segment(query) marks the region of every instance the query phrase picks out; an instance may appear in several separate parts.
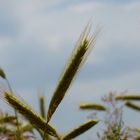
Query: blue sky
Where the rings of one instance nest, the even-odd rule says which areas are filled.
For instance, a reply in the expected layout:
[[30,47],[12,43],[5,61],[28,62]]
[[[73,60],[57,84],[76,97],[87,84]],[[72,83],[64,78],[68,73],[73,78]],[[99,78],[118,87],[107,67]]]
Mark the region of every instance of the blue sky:
[[[140,33],[140,0],[124,0],[123,2],[120,0],[116,1],[110,0],[89,0],[85,1],[75,0],[67,1],[69,0],[42,1],[36,0],[26,0],[22,1],[12,0],[6,0],[4,1],[0,1],[0,64],[6,72],[13,87],[17,93],[34,106],[34,109],[37,110],[37,93],[38,89],[45,89],[46,93],[45,96],[48,104],[60,74],[80,34],[88,21],[92,18],[93,26],[93,33],[97,25],[102,26],[102,31],[98,39],[95,47],[73,83],[66,97],[60,106],[52,122],[62,133],[66,129],[68,130],[81,123],[86,120],[87,113],[81,113],[77,111],[78,104],[82,101],[99,101],[101,96],[108,93],[110,91],[114,91],[121,92],[126,90],[131,93],[139,93],[140,89],[139,82],[140,84],[140,43],[139,39]],[[74,112],[73,116],[65,118],[62,114],[67,114],[69,115]],[[130,120],[132,112],[128,111],[129,117],[126,119]],[[92,136],[93,129],[86,136],[89,134]],[[75,120],[75,125],[72,124],[74,118]],[[134,121],[133,126],[138,125]],[[84,136],[76,139],[84,139]],[[65,127],[60,127],[62,123]]]

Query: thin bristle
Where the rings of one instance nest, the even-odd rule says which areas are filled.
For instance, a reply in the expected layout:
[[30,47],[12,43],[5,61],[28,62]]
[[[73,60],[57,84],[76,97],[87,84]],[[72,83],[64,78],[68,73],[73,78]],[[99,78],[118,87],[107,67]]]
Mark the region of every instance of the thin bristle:
[[135,110],[140,111],[140,105],[135,104],[131,102],[126,102],[125,105],[130,108]]
[[[85,60],[87,56],[88,53],[89,55],[89,51],[87,50],[91,50],[92,46],[93,47],[92,43],[93,44],[95,40],[94,38],[92,42],[91,40],[92,40],[89,35],[90,31],[90,26],[87,26],[86,28],[80,37],[80,38],[77,43],[75,48],[69,60],[66,65],[64,70],[61,75],[60,79],[57,86],[55,90],[49,106],[47,117],[47,121],[49,122],[53,114],[58,106],[61,102],[64,97],[66,92],[70,86],[76,74]],[[94,37],[96,36],[95,34]]]
[[5,95],[5,99],[10,105],[12,107],[25,117],[26,119],[30,121],[30,123],[36,127],[37,127],[44,131],[45,129],[46,128],[47,128],[46,130],[46,134],[47,133],[51,135],[56,137],[58,136],[54,128],[53,128],[48,124],[47,124],[45,120],[36,113],[32,111],[32,109],[30,107],[23,103],[17,98],[13,95],[6,92],[5,91],[4,97]]
[[99,104],[81,104],[80,107],[80,109],[85,110],[92,110],[105,111],[107,109],[105,107]]
[[70,140],[82,134],[98,123],[98,121],[97,121],[92,120],[88,122],[73,130],[69,133],[64,136],[63,139],[64,140]]

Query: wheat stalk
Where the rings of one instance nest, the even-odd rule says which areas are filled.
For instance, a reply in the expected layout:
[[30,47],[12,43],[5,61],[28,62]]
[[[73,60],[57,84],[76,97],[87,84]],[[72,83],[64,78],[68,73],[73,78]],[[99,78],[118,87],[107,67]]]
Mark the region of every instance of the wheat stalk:
[[46,133],[47,133],[55,137],[58,137],[58,135],[54,128],[52,127],[48,124],[47,123],[45,120],[36,113],[32,111],[32,109],[27,105],[23,103],[17,98],[13,95],[9,93],[5,92],[4,97],[5,99],[9,104],[11,106],[21,114],[28,120],[30,121],[30,123],[36,127],[37,127],[44,131],[46,127]]
[[76,74],[85,60],[91,50],[92,47],[94,46],[97,34],[97,33],[93,36],[91,36],[89,35],[90,31],[90,26],[88,25],[85,29],[83,33],[82,33],[70,58],[65,67],[63,72],[62,73],[60,77],[60,79],[53,94],[53,96],[49,105],[49,107],[47,115],[47,121],[49,122],[53,114],[64,97],[66,92],[70,86]]

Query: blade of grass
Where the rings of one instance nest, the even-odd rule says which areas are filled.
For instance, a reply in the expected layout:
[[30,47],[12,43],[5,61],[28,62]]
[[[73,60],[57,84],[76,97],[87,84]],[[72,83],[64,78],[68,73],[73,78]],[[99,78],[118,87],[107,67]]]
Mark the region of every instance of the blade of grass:
[[64,140],[70,140],[82,134],[91,128],[99,122],[97,121],[92,120],[88,122],[73,130],[69,133],[64,136],[63,139]]
[[61,102],[64,97],[66,92],[70,86],[76,74],[87,57],[89,53],[90,52],[92,47],[94,46],[97,34],[97,32],[94,36],[90,37],[89,32],[90,34],[90,26],[88,25],[85,29],[83,33],[81,35],[71,56],[65,67],[65,68],[60,77],[60,79],[53,94],[53,96],[50,102],[48,111],[47,116],[47,121],[49,122],[53,114]]

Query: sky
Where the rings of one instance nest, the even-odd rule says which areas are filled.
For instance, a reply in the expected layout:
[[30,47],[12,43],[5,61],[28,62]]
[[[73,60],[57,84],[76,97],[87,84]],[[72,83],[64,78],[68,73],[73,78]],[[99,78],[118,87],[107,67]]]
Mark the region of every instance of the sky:
[[[0,65],[5,71],[14,90],[32,106],[33,106],[34,110],[38,111],[38,92],[40,89],[45,91],[46,103],[48,105],[60,75],[82,31],[89,21],[92,21],[93,27],[91,31],[93,34],[98,25],[103,28],[97,40],[96,44],[87,60],[76,77],[65,98],[61,105],[60,105],[53,118],[52,122],[60,132],[64,133],[87,120],[87,116],[90,112],[85,113],[78,111],[78,105],[82,102],[100,102],[100,98],[111,91],[116,92],[121,92],[126,91],[133,94],[139,94],[140,90],[139,82],[140,83],[140,36],[140,0],[117,0],[119,1],[109,0],[59,0],[52,1],[46,0],[26,0],[22,1],[12,0],[0,0]],[[134,126],[138,126],[139,124],[132,120],[132,113],[137,118],[138,114],[129,110],[128,110],[126,119]],[[76,139],[78,140],[85,139],[95,133],[94,128],[86,134]]]

